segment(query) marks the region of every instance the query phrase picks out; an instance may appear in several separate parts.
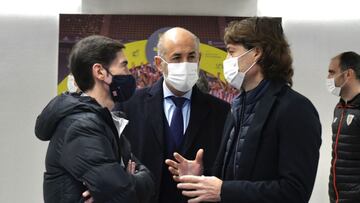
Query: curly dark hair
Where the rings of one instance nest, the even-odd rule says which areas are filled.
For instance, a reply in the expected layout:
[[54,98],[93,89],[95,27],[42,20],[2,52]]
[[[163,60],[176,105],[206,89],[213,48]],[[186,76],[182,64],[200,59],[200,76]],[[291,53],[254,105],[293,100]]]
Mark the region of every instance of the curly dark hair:
[[225,30],[224,40],[226,44],[238,44],[243,45],[247,50],[256,47],[261,48],[263,53],[258,63],[260,66],[265,79],[283,81],[287,82],[291,87],[293,83],[292,78],[293,74],[292,59],[289,45],[285,37],[281,23],[281,19],[277,18],[259,17],[253,17],[238,21],[233,21],[229,23]]

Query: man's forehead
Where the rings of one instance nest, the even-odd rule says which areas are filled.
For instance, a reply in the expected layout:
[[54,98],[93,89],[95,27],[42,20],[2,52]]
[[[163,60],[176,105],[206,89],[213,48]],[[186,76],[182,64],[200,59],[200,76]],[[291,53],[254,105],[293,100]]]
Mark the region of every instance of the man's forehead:
[[334,59],[331,59],[329,66],[329,71],[336,72],[340,71],[339,60],[336,58],[332,58]]
[[122,60],[126,60],[126,57],[123,51],[118,51],[116,55],[117,59]]
[[331,60],[330,65],[330,66],[334,68],[338,68],[339,66],[339,62],[340,62],[338,57],[335,57]]
[[177,44],[170,43],[170,44],[165,45],[166,54],[170,56],[178,54],[181,55],[186,54],[197,53],[198,51],[196,47],[195,43],[191,43]]

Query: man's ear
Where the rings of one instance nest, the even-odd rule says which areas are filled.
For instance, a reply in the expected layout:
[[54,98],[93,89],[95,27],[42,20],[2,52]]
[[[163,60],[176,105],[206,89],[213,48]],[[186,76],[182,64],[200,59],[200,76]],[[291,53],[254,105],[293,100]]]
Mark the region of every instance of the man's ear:
[[346,74],[346,77],[348,77],[356,79],[356,74],[354,70],[355,69],[349,68],[348,69],[348,70]]
[[199,54],[199,60],[198,64],[200,65],[201,57],[202,55],[200,51]]
[[163,63],[162,59],[158,56],[155,56],[154,59],[154,63],[156,67],[159,72],[163,73],[164,70],[163,69],[162,63]]
[[255,61],[259,61],[261,59],[263,52],[262,48],[258,47],[255,47],[254,49],[254,53]]
[[106,80],[105,79],[107,75],[107,72],[106,71],[101,64],[97,63],[95,63],[92,67],[92,72],[94,79],[102,80]]

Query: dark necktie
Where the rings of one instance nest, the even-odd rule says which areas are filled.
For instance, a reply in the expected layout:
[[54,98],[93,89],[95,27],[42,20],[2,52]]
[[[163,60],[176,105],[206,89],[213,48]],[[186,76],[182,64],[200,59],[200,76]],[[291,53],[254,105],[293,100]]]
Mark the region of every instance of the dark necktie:
[[184,126],[183,119],[182,109],[184,102],[188,99],[181,97],[177,97],[171,96],[170,98],[174,103],[176,107],[173,113],[170,126],[171,132],[175,142],[177,148],[178,147],[179,147],[183,139]]

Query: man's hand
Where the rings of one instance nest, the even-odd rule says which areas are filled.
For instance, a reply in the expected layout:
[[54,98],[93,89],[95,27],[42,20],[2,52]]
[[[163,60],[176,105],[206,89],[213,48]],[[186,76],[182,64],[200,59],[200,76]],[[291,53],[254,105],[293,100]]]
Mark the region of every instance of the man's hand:
[[83,191],[82,196],[86,199],[84,203],[94,203],[94,200],[92,196],[91,198],[91,195],[89,191],[90,190],[88,190],[84,192]]
[[181,176],[179,179],[181,183],[178,183],[177,188],[183,190],[182,193],[185,196],[189,197],[188,203],[209,202],[217,202],[221,201],[220,192],[221,194],[221,189],[223,181],[213,176],[209,177],[205,176],[201,176],[185,175],[186,176]]
[[174,160],[166,159],[165,162],[169,167],[168,168],[170,172],[173,176],[173,179],[178,182],[179,182],[179,177],[185,175],[194,175],[198,176],[203,174],[203,155],[204,151],[203,149],[199,149],[196,155],[196,156],[195,160],[188,160],[179,154],[175,152],[174,154],[175,162]]
[[134,174],[136,173],[136,163],[131,160],[129,160],[128,163],[127,168],[127,172],[133,175]]

